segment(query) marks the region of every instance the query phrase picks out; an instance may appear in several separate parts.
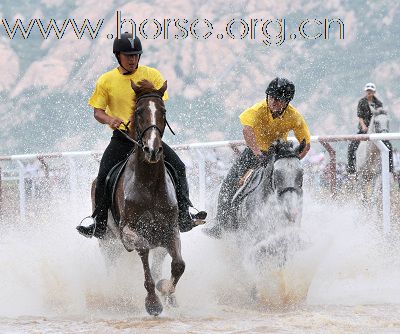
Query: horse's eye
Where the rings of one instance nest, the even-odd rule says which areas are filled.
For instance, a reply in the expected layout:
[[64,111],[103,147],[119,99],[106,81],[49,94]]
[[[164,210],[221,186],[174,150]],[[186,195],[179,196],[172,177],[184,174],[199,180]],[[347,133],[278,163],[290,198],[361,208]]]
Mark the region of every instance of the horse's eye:
[[136,118],[137,118],[141,117],[142,109],[143,108],[138,108],[134,111],[136,112],[134,113]]

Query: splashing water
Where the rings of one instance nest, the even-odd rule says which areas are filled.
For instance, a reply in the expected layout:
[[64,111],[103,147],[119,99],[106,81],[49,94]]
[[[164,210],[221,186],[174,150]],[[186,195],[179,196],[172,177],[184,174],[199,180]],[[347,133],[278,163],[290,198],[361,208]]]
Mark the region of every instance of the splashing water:
[[[335,330],[347,330],[357,328],[386,328],[399,326],[400,288],[398,284],[400,275],[398,238],[384,239],[378,225],[367,220],[359,210],[354,209],[351,204],[319,202],[307,195],[304,200],[303,229],[311,244],[306,250],[298,252],[283,270],[272,272],[256,280],[257,292],[260,302],[254,303],[252,290],[256,275],[243,267],[234,244],[229,240],[220,241],[207,238],[199,229],[182,235],[183,255],[187,266],[176,292],[179,308],[166,310],[158,319],[147,317],[143,304],[145,295],[143,273],[140,260],[135,252],[123,254],[115,269],[106,269],[95,239],[87,240],[76,233],[74,226],[88,212],[72,211],[56,204],[46,218],[36,217],[25,223],[6,221],[1,230],[0,243],[0,265],[2,269],[0,285],[0,331],[10,331],[14,329],[39,330],[62,328],[61,324],[74,324],[75,331],[89,328],[95,332],[117,332],[128,328],[131,332],[156,329],[161,331],[171,329],[182,332],[197,328],[200,332],[212,332],[256,328],[279,328],[279,323],[292,332],[302,332],[301,328],[318,328],[328,324]],[[164,278],[169,276],[169,256],[164,265]],[[364,314],[368,321],[360,322],[357,317],[358,312]]]

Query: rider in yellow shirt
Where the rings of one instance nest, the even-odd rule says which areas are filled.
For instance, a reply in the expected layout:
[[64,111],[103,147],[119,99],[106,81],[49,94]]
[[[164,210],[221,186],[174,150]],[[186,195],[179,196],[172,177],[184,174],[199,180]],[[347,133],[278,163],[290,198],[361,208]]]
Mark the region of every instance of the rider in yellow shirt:
[[289,102],[293,99],[295,92],[295,87],[293,83],[285,78],[276,78],[270,82],[266,91],[266,99],[257,103],[243,112],[239,117],[243,128],[243,135],[247,146],[238,159],[234,163],[223,182],[219,193],[216,223],[212,228],[207,228],[203,229],[207,234],[213,237],[219,238],[223,230],[236,228],[233,215],[235,211],[231,206],[231,202],[235,194],[239,187],[239,179],[248,169],[256,167],[263,158],[265,153],[273,142],[279,139],[287,140],[289,132],[293,131],[296,138],[299,142],[305,140],[306,145],[302,152],[300,152],[299,157],[301,159],[306,155],[310,148],[310,135],[308,127],[303,117]]
[[[120,130],[125,130],[134,107],[134,92],[131,87],[131,79],[136,84],[144,79],[150,81],[157,90],[163,85],[164,79],[158,70],[145,66],[139,66],[140,57],[143,52],[141,42],[138,37],[133,38],[131,33],[123,33],[120,39],[114,39],[113,52],[120,66],[100,76],[97,81],[95,90],[89,100],[89,104],[94,110],[94,116],[97,121],[103,124],[108,124],[110,128],[114,130],[111,140],[102,157],[98,174],[95,192],[95,217],[96,223],[86,226],[77,226],[77,231],[86,237],[93,237],[102,238],[106,232],[108,212],[107,202],[103,200],[106,178],[110,170],[118,163],[126,159],[134,147],[133,145]],[[175,169],[175,179],[179,211],[179,225],[181,233],[188,231],[198,224],[193,221],[205,219],[206,213],[202,212],[192,217],[188,208],[192,205],[189,198],[189,190],[186,175],[185,165],[171,148],[163,142],[164,159]],[[162,99],[168,100],[168,95],[166,91]]]

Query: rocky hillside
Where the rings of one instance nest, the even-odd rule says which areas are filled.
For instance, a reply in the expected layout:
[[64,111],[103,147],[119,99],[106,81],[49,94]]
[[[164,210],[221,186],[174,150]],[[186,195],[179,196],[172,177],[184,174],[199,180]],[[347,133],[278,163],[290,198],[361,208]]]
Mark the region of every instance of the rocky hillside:
[[[314,1],[298,0],[277,2],[249,0],[231,3],[175,0],[167,2],[159,1],[135,1],[105,0],[101,1],[43,0],[39,1],[3,0],[0,4],[0,133],[1,139],[0,154],[99,149],[105,146],[110,134],[109,130],[95,121],[87,102],[98,76],[117,65],[112,53],[112,38],[117,32],[117,11],[125,21],[122,30],[132,29],[129,20],[143,27],[141,37],[145,50],[140,63],[158,68],[168,80],[170,99],[167,106],[170,123],[177,132],[176,138],[168,134],[166,140],[171,143],[233,139],[239,138],[241,134],[238,116],[242,110],[263,98],[267,83],[277,75],[290,77],[298,89],[293,103],[305,116],[314,135],[354,133],[356,126],[356,106],[365,82],[376,82],[379,96],[392,114],[392,131],[399,131],[400,107],[400,48],[398,36],[400,6],[394,1]],[[85,22],[90,22],[93,32],[91,37],[88,29],[80,32]],[[13,30],[16,23],[22,24],[29,33]],[[344,23],[341,37],[339,19]],[[56,24],[55,29],[48,31],[49,24]],[[328,31],[324,22],[331,23]]]

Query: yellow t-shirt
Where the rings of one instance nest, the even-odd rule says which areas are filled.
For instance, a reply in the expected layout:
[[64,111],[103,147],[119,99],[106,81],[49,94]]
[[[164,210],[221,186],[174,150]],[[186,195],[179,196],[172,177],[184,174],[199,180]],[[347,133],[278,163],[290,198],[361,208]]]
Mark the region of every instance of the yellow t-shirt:
[[310,135],[308,127],[303,117],[290,103],[284,112],[281,116],[274,119],[272,116],[271,112],[268,108],[267,101],[263,100],[244,111],[239,117],[242,125],[252,127],[255,134],[257,145],[261,150],[266,151],[275,140],[280,139],[287,140],[288,134],[292,129],[295,135],[295,136],[300,143],[304,138],[307,144],[310,143]]
[[[131,86],[131,79],[136,84],[144,79],[152,82],[156,89],[160,89],[165,80],[164,79],[159,71],[153,68],[145,66],[139,66],[134,73],[128,75],[124,75],[119,72],[118,67],[100,76],[96,83],[96,87],[92,95],[89,100],[88,104],[94,108],[103,109],[109,116],[119,118],[125,123],[127,123],[134,107],[133,99],[135,94]],[[168,100],[168,93],[164,92],[163,100]],[[124,129],[123,124],[119,128]]]

